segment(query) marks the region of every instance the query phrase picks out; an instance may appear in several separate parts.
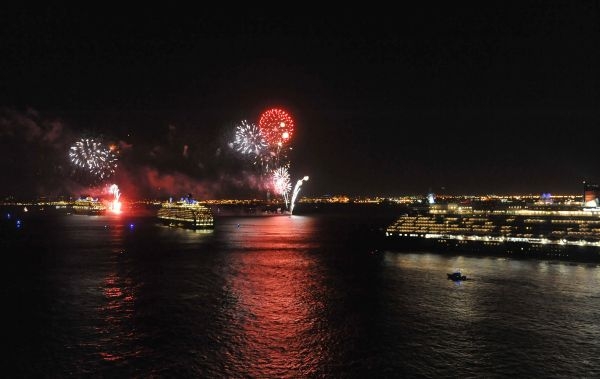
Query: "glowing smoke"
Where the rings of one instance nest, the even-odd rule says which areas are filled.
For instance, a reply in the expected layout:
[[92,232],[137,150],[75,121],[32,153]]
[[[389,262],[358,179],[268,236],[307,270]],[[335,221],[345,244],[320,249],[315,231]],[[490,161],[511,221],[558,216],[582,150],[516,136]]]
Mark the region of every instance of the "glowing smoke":
[[[0,151],[0,176],[5,184],[1,192],[26,199],[39,195],[68,198],[85,194],[95,197],[106,197],[107,207],[114,201],[115,192],[108,192],[111,183],[118,183],[118,196],[123,192],[128,194],[125,200],[176,196],[189,193],[200,199],[247,197],[248,190],[273,193],[272,168],[289,165],[277,149],[282,143],[284,152],[290,149],[289,144],[294,138],[293,123],[279,124],[280,138],[276,146],[268,146],[258,127],[241,128],[234,155],[228,155],[228,149],[214,155],[214,145],[205,139],[198,138],[194,127],[176,127],[168,123],[163,123],[163,133],[154,140],[154,135],[140,136],[135,145],[126,137],[112,136],[89,130],[82,132],[82,125],[68,124],[78,120],[50,119],[32,109],[20,111],[0,107],[0,137],[5,143]],[[288,205],[291,192],[288,188],[286,195]],[[244,162],[239,160],[240,155],[244,158]]]

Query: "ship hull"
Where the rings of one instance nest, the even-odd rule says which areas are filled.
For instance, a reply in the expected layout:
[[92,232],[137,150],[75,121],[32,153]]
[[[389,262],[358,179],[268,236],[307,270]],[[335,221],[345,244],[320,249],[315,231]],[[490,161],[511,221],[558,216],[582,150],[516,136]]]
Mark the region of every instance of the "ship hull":
[[600,248],[593,246],[582,246],[518,242],[498,242],[463,240],[454,239],[399,236],[390,235],[385,237],[385,245],[386,249],[416,252],[436,252],[453,254],[480,255],[488,255],[526,259],[530,258],[586,262],[600,262]]
[[82,215],[95,216],[104,215],[106,212],[106,210],[88,209],[73,209],[72,212],[75,215]]
[[179,220],[167,218],[163,218],[159,217],[161,223],[166,226],[173,227],[177,227],[191,229],[213,229],[215,225],[211,224],[206,224],[198,225],[195,221],[185,220]]

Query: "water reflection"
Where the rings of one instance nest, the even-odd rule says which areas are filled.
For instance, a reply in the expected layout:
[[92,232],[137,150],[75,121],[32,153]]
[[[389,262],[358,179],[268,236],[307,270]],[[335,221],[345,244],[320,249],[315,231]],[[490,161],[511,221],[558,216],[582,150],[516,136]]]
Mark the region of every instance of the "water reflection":
[[[384,266],[387,281],[395,291],[389,293],[386,302],[392,319],[401,319],[412,328],[411,337],[402,342],[413,349],[411,353],[437,364],[449,367],[453,365],[465,375],[472,370],[480,373],[494,366],[502,376],[520,369],[520,376],[537,377],[546,375],[541,368],[546,367],[548,353],[539,355],[539,351],[554,352],[573,357],[578,355],[577,348],[566,348],[573,340],[585,341],[591,345],[591,337],[600,335],[597,323],[590,323],[594,313],[592,304],[597,283],[597,269],[556,262],[450,256],[423,253],[415,254],[385,253]],[[471,279],[457,285],[447,280],[445,273],[460,267]],[[557,340],[565,345],[558,348]],[[525,367],[521,362],[529,362]],[[452,347],[447,346],[450,339]]]
[[[318,320],[322,317],[325,306],[323,302],[324,291],[322,274],[315,259],[298,240],[298,235],[314,232],[313,222],[307,218],[272,217],[246,221],[240,228],[241,232],[234,237],[233,244],[247,249],[235,251],[231,256],[228,290],[233,300],[232,308],[228,310],[230,330],[227,332],[235,343],[234,348],[227,352],[229,373],[244,373],[250,377],[304,377],[312,375],[326,355],[322,334],[319,330]],[[277,246],[268,250],[260,249],[267,246]],[[304,235],[302,241],[311,240]],[[230,226],[237,229],[237,225]]]
[[[399,270],[396,274],[406,278],[422,278],[413,282],[408,282],[407,285],[416,287],[412,299],[406,299],[406,301],[420,302],[430,297],[438,297],[432,304],[435,304],[435,309],[431,309],[431,316],[439,320],[455,320],[462,323],[467,322],[472,322],[478,318],[476,300],[473,296],[474,292],[469,289],[477,279],[477,272],[469,260],[460,256],[450,258],[437,254],[416,253],[412,254],[400,254],[387,252],[384,257],[384,261],[393,268]],[[460,269],[462,274],[467,276],[468,280],[455,282],[447,278],[447,274]]]
[[313,236],[317,233],[317,226],[314,218],[303,216],[284,216],[258,217],[251,217],[235,219],[228,222],[223,221],[217,226],[221,235],[225,238],[222,242],[232,248],[245,249],[257,249],[271,250],[278,249],[282,250],[289,249],[305,249],[317,247],[318,243]]
[[180,245],[192,247],[202,245],[200,244],[207,242],[214,234],[214,229],[195,229],[167,226],[160,224],[156,224],[156,229],[155,233],[157,233],[158,241],[164,241],[166,245]]
[[[598,319],[600,272],[596,266],[550,262],[449,256],[434,254],[407,254],[373,251],[359,233],[363,224],[345,216],[328,218],[270,217],[219,219],[213,234],[199,234],[185,230],[157,227],[152,217],[130,228],[130,219],[115,224],[105,217],[64,216],[35,224],[30,218],[18,233],[12,226],[4,258],[9,280],[3,298],[9,317],[10,332],[5,341],[10,350],[5,359],[16,368],[17,376],[34,377],[348,377],[420,377],[489,377],[547,377],[549,372],[559,372],[561,377],[599,377],[600,323]],[[458,286],[446,279],[446,273],[458,267],[472,279]]]
[[96,330],[98,341],[99,354],[102,359],[109,362],[122,360],[126,358],[135,356],[137,353],[130,348],[138,338],[133,325],[133,320],[135,309],[136,290],[134,282],[128,274],[129,270],[121,266],[127,253],[125,241],[126,233],[130,232],[128,223],[117,223],[115,219],[109,228],[108,239],[110,250],[107,260],[108,271],[102,282],[101,291],[103,296],[100,304],[97,309],[99,320]]

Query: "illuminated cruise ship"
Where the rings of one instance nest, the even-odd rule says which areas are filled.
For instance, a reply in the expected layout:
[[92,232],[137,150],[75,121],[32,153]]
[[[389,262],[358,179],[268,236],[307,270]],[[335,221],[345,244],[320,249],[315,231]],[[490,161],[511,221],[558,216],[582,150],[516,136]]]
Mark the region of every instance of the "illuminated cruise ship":
[[539,257],[583,261],[600,261],[600,207],[598,207],[598,198],[591,195],[586,190],[582,205],[540,204],[521,206],[500,205],[488,206],[484,205],[432,204],[424,211],[409,212],[401,216],[386,228],[386,239],[389,246],[416,249],[474,252],[494,252],[517,257]]
[[74,201],[72,205],[73,214],[96,215],[100,215],[106,213],[107,207],[103,203],[96,198],[88,197],[82,197]]
[[191,194],[187,197],[175,202],[170,201],[162,203],[161,208],[157,211],[157,216],[165,225],[187,227],[195,229],[209,229],[214,227],[214,220],[212,212],[209,208],[199,203],[191,198]]

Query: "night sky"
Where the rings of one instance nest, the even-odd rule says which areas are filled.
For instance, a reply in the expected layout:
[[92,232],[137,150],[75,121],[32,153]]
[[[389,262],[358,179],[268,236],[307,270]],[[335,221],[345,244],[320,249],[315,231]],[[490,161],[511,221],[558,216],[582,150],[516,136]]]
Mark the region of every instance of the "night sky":
[[[465,3],[464,8],[426,4],[419,8],[380,9],[372,13],[363,9],[330,11],[286,8],[269,10],[151,9],[30,10],[5,8],[0,19],[0,136],[2,143],[0,196],[77,195],[116,182],[130,198],[161,197],[189,192],[200,198],[265,197],[254,166],[240,158],[229,145],[235,127],[243,118],[256,123],[262,112],[275,106],[287,109],[297,123],[289,158],[292,183],[309,174],[301,194],[307,196],[346,194],[352,196],[426,194],[430,189],[439,194],[580,193],[582,180],[600,182],[598,143],[600,135],[600,4],[592,1],[522,1],[512,5]],[[100,138],[119,147],[119,163],[114,177],[93,187],[75,172],[67,159],[69,146],[82,137]]]

